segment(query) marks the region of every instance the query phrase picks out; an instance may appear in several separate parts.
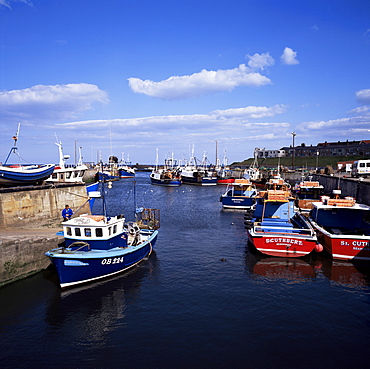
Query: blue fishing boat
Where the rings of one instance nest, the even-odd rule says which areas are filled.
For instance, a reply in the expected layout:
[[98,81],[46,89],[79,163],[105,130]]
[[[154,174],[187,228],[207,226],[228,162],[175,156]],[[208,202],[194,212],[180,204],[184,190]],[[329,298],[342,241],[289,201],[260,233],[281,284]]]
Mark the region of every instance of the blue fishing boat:
[[127,160],[124,159],[124,153],[122,153],[122,158],[120,162],[118,164],[118,169],[119,177],[122,178],[131,178],[135,177],[135,168],[132,167],[132,164],[129,159],[129,156]]
[[9,153],[3,165],[0,165],[0,187],[21,186],[42,184],[53,173],[55,166],[54,164],[32,165],[27,165],[17,164],[9,165],[7,164],[10,156],[13,153],[19,157],[17,150],[18,150],[17,146],[16,146],[18,138],[20,126],[18,126],[17,134],[13,136],[14,144]]
[[255,199],[257,195],[257,190],[254,184],[252,184],[250,180],[246,179],[235,179],[235,183],[229,183],[224,194],[221,195],[220,200],[224,209],[251,209],[255,203]]
[[62,223],[65,246],[48,251],[45,255],[49,257],[59,276],[60,285],[62,289],[112,276],[125,271],[134,267],[145,258],[150,255],[157,240],[159,224],[159,209],[140,209],[136,222],[126,222],[124,215],[107,216],[105,204],[103,201],[104,215],[91,215],[85,214],[71,219]]

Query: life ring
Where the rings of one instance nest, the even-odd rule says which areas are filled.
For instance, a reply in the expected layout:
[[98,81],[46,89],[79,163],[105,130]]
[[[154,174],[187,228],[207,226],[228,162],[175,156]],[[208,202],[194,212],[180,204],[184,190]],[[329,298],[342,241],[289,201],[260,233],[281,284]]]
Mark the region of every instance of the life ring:
[[135,229],[132,227],[130,227],[128,232],[129,232],[130,235],[135,235],[136,233]]

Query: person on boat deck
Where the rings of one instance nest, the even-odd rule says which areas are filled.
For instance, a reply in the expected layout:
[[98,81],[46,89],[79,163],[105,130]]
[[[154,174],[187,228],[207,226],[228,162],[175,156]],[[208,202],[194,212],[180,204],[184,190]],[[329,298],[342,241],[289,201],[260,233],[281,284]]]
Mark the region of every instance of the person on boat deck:
[[62,211],[62,216],[64,220],[65,221],[69,220],[72,216],[73,214],[73,210],[68,206],[70,205],[65,205],[65,207]]

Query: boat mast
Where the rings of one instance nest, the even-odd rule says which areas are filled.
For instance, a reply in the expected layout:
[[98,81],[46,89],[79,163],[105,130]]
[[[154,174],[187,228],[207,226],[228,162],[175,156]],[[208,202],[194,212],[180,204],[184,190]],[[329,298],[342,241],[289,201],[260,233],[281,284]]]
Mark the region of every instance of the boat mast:
[[156,160],[155,171],[158,171],[158,159],[159,161],[158,156],[158,147],[156,150]]
[[11,149],[4,163],[5,166],[12,152],[15,153],[16,153],[17,149],[16,145],[17,143],[18,138],[20,129],[20,123],[18,123],[18,128],[16,134],[12,138],[14,141],[14,145]]

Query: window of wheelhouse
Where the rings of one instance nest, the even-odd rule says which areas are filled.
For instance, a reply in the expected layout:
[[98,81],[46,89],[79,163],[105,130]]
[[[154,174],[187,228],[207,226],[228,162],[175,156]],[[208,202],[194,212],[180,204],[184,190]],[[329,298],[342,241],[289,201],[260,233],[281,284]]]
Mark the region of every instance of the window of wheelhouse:
[[117,225],[114,225],[113,228],[113,234],[117,233]]
[[84,232],[86,237],[91,237],[91,228],[84,228]]
[[72,235],[72,231],[71,227],[66,227],[66,233],[69,237],[70,236]]
[[75,228],[75,236],[76,236],[80,237],[81,235],[81,229],[79,228]]
[[96,237],[103,237],[103,229],[101,228],[96,228]]

